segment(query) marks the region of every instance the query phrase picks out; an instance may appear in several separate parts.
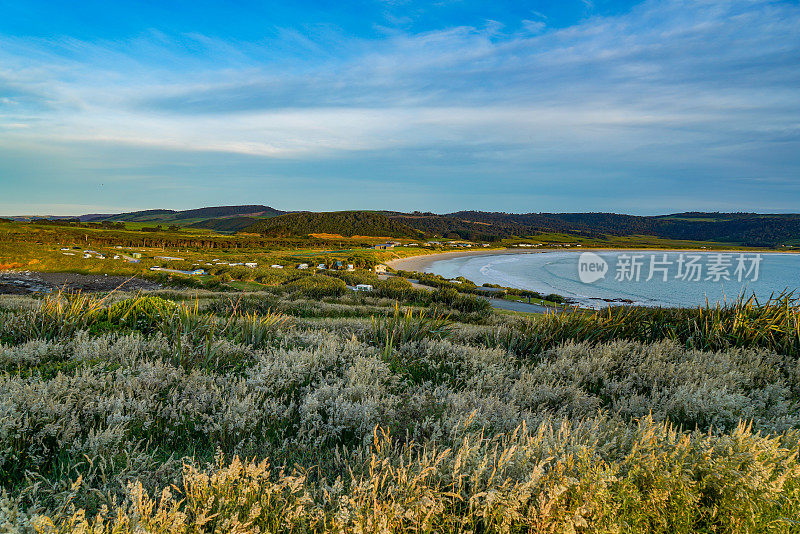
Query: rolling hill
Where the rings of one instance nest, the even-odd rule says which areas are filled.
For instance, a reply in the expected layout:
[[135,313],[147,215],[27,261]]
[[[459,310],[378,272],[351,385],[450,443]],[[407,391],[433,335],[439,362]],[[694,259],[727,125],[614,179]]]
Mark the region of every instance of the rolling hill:
[[281,215],[285,212],[263,205],[239,205],[237,206],[219,206],[177,211],[178,210],[159,209],[147,210],[107,215],[85,215],[80,217],[80,221],[93,222],[109,221],[118,222],[145,223],[168,226],[172,225],[199,228],[204,228],[227,233],[239,231],[255,223],[260,219]]
[[220,206],[178,211],[165,209],[146,210],[109,215],[86,216],[82,216],[81,220],[96,222],[104,220],[128,222],[151,222],[161,224],[180,224],[183,220],[185,225],[200,220],[233,217],[269,217],[286,213],[264,205],[242,205],[238,206]]
[[80,220],[97,222],[104,220],[203,228],[225,233],[246,232],[274,236],[303,236],[314,233],[392,237],[463,239],[477,241],[493,241],[514,237],[531,237],[543,233],[558,233],[584,237],[630,236],[634,235],[693,241],[713,241],[756,246],[775,246],[783,244],[800,244],[800,214],[778,214],[691,212],[654,216],[640,216],[602,212],[580,213],[518,213],[467,211],[449,213],[374,211],[363,210],[328,212],[286,212],[262,205],[207,207],[182,211],[158,209],[108,215],[82,216]]
[[187,225],[190,228],[197,228],[208,229],[223,233],[233,233],[245,230],[248,227],[258,222],[260,219],[253,217],[235,217],[216,218],[206,219]]
[[199,218],[214,218],[237,217],[249,216],[252,217],[271,217],[285,213],[285,212],[263,205],[245,205],[243,206],[230,206],[210,207],[177,212],[175,216],[176,220]]
[[800,243],[800,214],[712,213],[696,212],[657,216],[638,216],[609,213],[538,213],[518,214],[498,212],[463,211],[449,214],[353,211],[316,213],[307,212],[287,214],[271,219],[259,221],[247,228],[249,232],[284,235],[304,235],[317,232],[334,233],[345,235],[364,235],[418,238],[425,237],[438,237],[479,241],[492,241],[512,237],[525,237],[554,232],[583,237],[595,237],[643,235],[675,240],[714,241],[755,246],[773,246],[789,243]]
[[305,235],[313,233],[319,233],[338,234],[344,236],[362,235],[369,236],[404,237],[423,237],[425,232],[415,229],[397,218],[392,218],[383,212],[361,211],[344,211],[340,212],[307,212],[289,213],[258,221],[244,230],[248,232],[257,233],[279,237],[289,235]]

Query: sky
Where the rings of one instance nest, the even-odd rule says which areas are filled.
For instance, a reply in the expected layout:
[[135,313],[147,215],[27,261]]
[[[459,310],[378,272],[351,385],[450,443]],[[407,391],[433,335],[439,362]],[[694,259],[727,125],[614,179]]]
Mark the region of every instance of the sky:
[[792,1],[730,0],[656,0],[464,1],[360,0],[346,2],[150,1],[0,1],[0,214],[76,215],[159,208],[184,209],[215,205],[262,204],[286,210],[380,209],[445,213],[465,209],[516,212],[598,211],[649,214],[701,211],[800,212],[800,2]]

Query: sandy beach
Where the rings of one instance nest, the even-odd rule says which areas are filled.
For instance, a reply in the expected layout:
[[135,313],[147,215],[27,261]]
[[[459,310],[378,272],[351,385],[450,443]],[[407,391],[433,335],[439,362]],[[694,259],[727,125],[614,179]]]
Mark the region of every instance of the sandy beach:
[[521,250],[518,248],[507,248],[505,249],[475,250],[460,250],[433,254],[412,256],[398,259],[385,261],[386,265],[394,269],[399,270],[422,272],[434,262],[447,259],[464,256],[470,256],[514,254],[530,254],[543,252],[546,250]]
[[699,252],[708,253],[712,252],[725,253],[737,253],[741,252],[767,254],[800,254],[798,250],[774,251],[766,251],[755,249],[709,249],[689,248],[660,248],[656,247],[634,248],[592,247],[566,249],[562,248],[548,248],[526,249],[512,248],[481,250],[461,250],[432,254],[412,256],[385,261],[384,264],[394,269],[399,270],[422,272],[434,262],[464,256],[484,256],[514,254],[535,254],[549,252],[569,251],[580,252],[592,251],[597,252],[629,250],[639,252]]

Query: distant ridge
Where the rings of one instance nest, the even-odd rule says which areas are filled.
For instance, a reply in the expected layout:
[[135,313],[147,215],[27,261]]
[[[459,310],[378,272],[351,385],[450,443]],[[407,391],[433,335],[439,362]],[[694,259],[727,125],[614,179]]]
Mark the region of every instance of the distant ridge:
[[[651,216],[641,216],[602,212],[566,213],[520,213],[465,211],[442,214],[415,211],[410,213],[392,211],[360,210],[325,212],[296,211],[286,212],[264,205],[211,206],[187,210],[156,209],[114,214],[89,214],[79,217],[81,221],[90,222],[109,221],[143,223],[149,226],[178,226],[208,229],[225,233],[245,232],[273,236],[303,236],[316,233],[336,234],[346,236],[405,237],[415,239],[435,238],[492,241],[510,238],[533,238],[544,233],[603,238],[610,236],[653,236],[668,239],[694,241],[712,241],[737,245],[774,247],[784,245],[800,249],[800,214],[766,214],[750,213],[690,212]],[[9,218],[20,221],[43,219],[75,219],[69,216],[16,216]]]
[[[86,220],[90,222],[95,222],[103,220],[123,221],[132,222],[147,222],[151,220],[163,218],[163,217],[177,213],[175,210],[157,209],[153,209],[151,210],[147,210],[123,213],[106,216],[99,216],[95,218]],[[84,217],[78,217],[82,219]]]
[[514,237],[525,238],[544,233],[557,233],[584,237],[631,236],[638,235],[690,241],[713,241],[752,246],[778,246],[784,244],[800,245],[800,214],[707,213],[695,212],[656,216],[639,216],[610,213],[531,213],[519,214],[498,212],[465,211],[443,214],[414,212],[410,213],[377,211],[344,211],[340,212],[298,212],[256,222],[244,230],[265,235],[307,235],[313,233],[329,233],[347,236],[355,235],[407,237],[417,239],[424,237],[437,237],[478,241],[493,241]]
[[210,207],[181,211],[176,213],[176,219],[201,218],[213,218],[243,216],[274,216],[286,213],[264,205],[244,205],[242,206],[230,206]]
[[218,219],[232,217],[270,217],[286,213],[264,205],[238,205],[234,206],[227,206],[205,207],[196,209],[184,210],[154,209],[108,215],[82,216],[81,220],[96,222],[104,220],[127,222],[145,222],[159,224],[191,225],[205,219]]
[[21,222],[26,222],[45,219],[48,220],[56,220],[75,219],[78,217],[72,216],[41,215],[9,215],[7,216],[0,216],[1,217],[12,221]]
[[113,216],[113,214],[87,214],[77,217],[82,222],[87,222],[91,221],[107,219],[109,217]]

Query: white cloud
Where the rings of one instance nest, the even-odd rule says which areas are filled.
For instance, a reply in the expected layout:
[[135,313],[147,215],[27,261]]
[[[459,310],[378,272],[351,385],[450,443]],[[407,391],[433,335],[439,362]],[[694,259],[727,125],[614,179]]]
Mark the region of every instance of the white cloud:
[[[0,38],[0,143],[42,147],[43,151],[70,143],[134,146],[169,150],[252,155],[272,159],[336,158],[383,151],[416,150],[457,154],[450,163],[458,168],[465,153],[516,169],[536,162],[569,167],[577,158],[599,167],[618,161],[621,175],[673,164],[678,157],[695,173],[726,173],[745,145],[753,175],[779,177],[798,165],[797,158],[775,161],[772,151],[776,143],[798,143],[800,107],[796,92],[800,82],[800,8],[796,4],[743,0],[649,1],[618,17],[593,17],[570,28],[552,29],[539,20],[526,20],[517,33],[506,34],[502,24],[450,28],[418,34],[389,33],[379,41],[346,36],[329,27],[311,35],[284,28],[266,43],[229,42],[194,34],[172,37],[154,31],[124,42]],[[180,41],[190,41],[195,52],[187,54]]]

